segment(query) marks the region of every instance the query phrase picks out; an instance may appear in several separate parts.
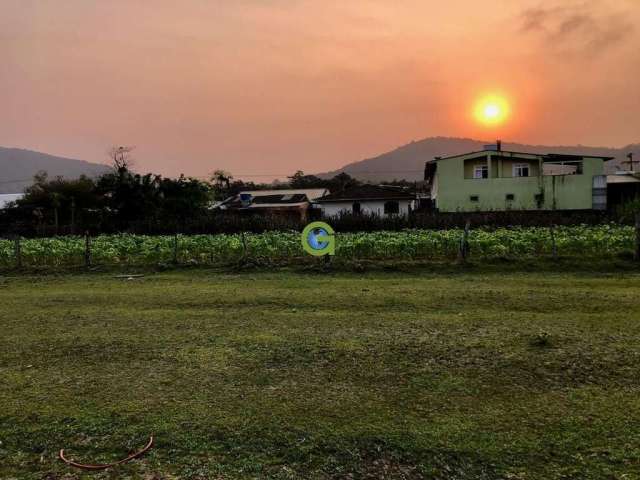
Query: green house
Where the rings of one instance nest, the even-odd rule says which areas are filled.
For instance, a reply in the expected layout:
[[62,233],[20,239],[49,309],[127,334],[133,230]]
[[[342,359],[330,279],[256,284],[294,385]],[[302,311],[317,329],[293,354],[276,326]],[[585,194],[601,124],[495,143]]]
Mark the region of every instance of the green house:
[[600,157],[558,154],[537,154],[503,151],[498,144],[485,147],[482,151],[447,157],[437,157],[425,165],[425,181],[431,188],[431,199],[435,208],[440,212],[515,210],[579,210],[596,209],[601,210],[606,208],[606,177],[604,173],[604,162],[611,157]]

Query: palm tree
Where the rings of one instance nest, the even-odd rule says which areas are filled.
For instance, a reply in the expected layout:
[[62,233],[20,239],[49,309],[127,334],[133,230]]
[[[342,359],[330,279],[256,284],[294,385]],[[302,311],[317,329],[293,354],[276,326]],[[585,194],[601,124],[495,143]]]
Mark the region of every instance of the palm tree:
[[233,178],[232,174],[228,172],[221,169],[216,169],[211,175],[210,180],[213,184],[214,190],[218,198],[224,198],[226,194],[230,189],[231,181]]

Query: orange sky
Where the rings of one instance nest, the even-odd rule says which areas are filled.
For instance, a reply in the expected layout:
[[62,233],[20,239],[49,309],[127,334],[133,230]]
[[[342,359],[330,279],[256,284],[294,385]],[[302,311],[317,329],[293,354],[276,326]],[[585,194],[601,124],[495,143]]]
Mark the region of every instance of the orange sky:
[[[237,174],[286,174],[301,169],[307,172],[326,171],[427,136],[464,136],[485,139],[502,138],[530,143],[622,146],[640,139],[640,0],[446,0],[228,0],[0,0],[0,145],[26,148],[104,163],[106,150],[113,144],[136,145],[137,169],[172,175],[183,173],[202,176],[219,167]],[[472,119],[474,100],[489,91],[502,91],[511,100],[512,118],[499,132],[480,127]]]

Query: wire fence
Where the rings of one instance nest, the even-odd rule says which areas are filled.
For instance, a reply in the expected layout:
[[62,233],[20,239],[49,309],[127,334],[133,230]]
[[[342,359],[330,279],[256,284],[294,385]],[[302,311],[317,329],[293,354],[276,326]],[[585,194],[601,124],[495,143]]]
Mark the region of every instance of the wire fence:
[[[236,264],[245,261],[280,264],[313,262],[314,258],[304,253],[299,231],[203,235],[137,235],[133,234],[68,236],[62,237],[0,239],[0,268],[65,267],[182,265],[204,265],[219,266]],[[336,234],[336,260],[354,261],[367,260],[457,260],[501,258],[582,257],[596,257],[635,256],[640,259],[640,226],[623,226],[615,224],[594,226],[526,227],[502,228],[488,230],[483,228],[471,229],[467,223],[466,228],[435,230],[416,230],[340,233]]]
[[118,222],[105,213],[79,210],[70,224],[68,218],[57,219],[50,210],[43,218],[33,216],[31,209],[0,209],[0,237],[17,235],[27,238],[43,238],[55,236],[79,235],[88,230],[94,235],[110,235],[125,232],[142,235],[172,235],[177,232],[186,235],[238,234],[243,232],[258,233],[273,231],[302,231],[309,221],[322,220],[330,223],[336,231],[346,232],[402,231],[407,229],[436,230],[463,228],[468,220],[474,226],[482,226],[488,228],[504,228],[513,226],[530,227],[593,225],[603,225],[613,222],[631,224],[628,217],[623,221],[610,213],[592,210],[582,211],[519,211],[515,210],[480,212],[454,212],[448,213],[417,210],[408,215],[388,215],[343,213],[329,218],[321,218],[320,210],[310,208],[305,219],[298,214],[258,214],[210,211],[203,214],[195,212],[179,219],[157,218],[152,215]]

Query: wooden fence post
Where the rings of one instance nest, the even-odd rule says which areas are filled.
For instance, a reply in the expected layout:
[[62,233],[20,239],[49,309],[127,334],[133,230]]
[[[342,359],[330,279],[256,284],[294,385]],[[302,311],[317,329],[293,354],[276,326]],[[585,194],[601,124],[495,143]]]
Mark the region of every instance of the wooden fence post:
[[75,235],[75,224],[76,208],[75,197],[71,197],[71,235]]
[[241,232],[241,239],[243,247],[242,260],[240,261],[245,261],[247,257],[247,244],[244,230],[242,231]]
[[174,235],[173,254],[173,264],[176,265],[178,264],[178,235],[176,232]]
[[555,225],[551,223],[550,227],[550,231],[552,246],[552,255],[553,259],[556,259],[558,254],[555,233]]
[[637,212],[635,218],[635,245],[634,258],[636,261],[640,261],[640,212]]
[[468,240],[470,225],[470,220],[467,220],[464,228],[463,235],[460,242],[458,258],[460,262],[464,263],[468,257],[469,253],[469,245]]
[[85,234],[85,251],[84,253],[85,267],[88,268],[91,266],[91,238],[88,231],[86,231]]
[[16,268],[21,269],[22,267],[21,243],[21,241],[20,236],[16,236],[15,240],[14,241],[14,250],[15,256]]

